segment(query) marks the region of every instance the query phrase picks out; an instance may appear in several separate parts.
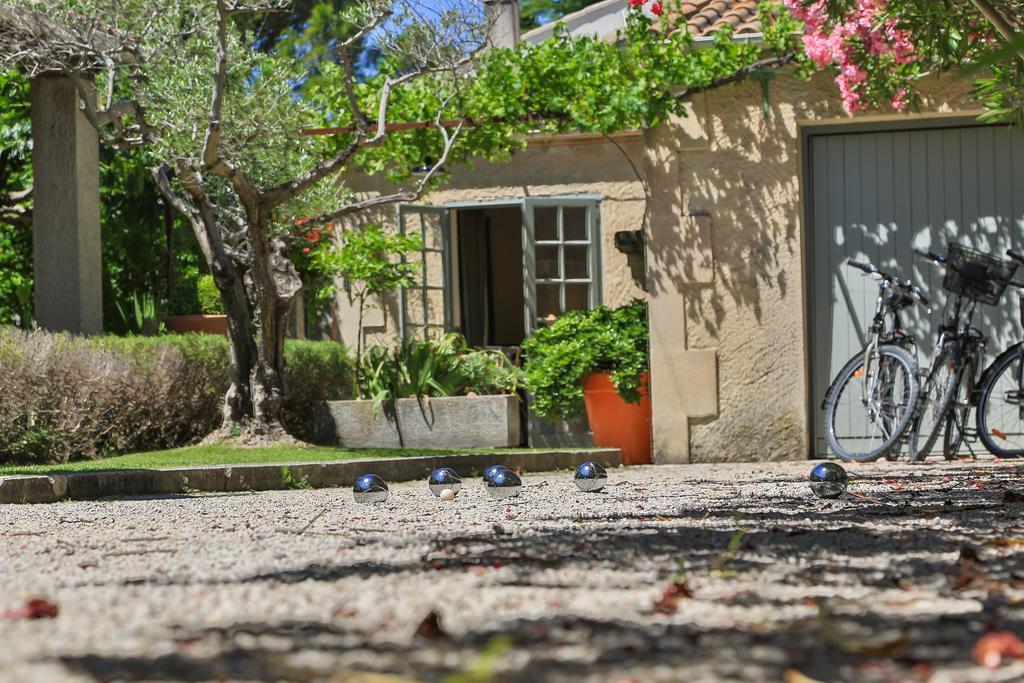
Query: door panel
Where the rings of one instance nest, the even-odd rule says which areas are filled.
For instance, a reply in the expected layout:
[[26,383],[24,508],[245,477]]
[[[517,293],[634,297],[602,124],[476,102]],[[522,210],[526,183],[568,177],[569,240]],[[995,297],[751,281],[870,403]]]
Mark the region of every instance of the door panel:
[[[900,274],[923,287],[933,304],[930,315],[919,307],[907,313],[905,324],[919,339],[918,363],[927,364],[947,296],[941,287],[944,271],[912,256],[913,247],[944,253],[946,244],[956,242],[999,256],[1009,247],[1024,248],[1024,135],[1013,129],[988,125],[918,130],[812,136],[809,141],[810,294],[812,398],[816,455],[826,454],[821,403],[829,383],[845,362],[862,346],[877,294],[876,283],[844,265],[848,258],[869,259],[881,269]],[[1008,289],[1000,307],[980,307],[974,324],[990,337],[989,357],[1022,336],[1017,313],[1017,295]]]
[[414,258],[420,265],[416,285],[401,288],[399,292],[399,330],[401,339],[437,337],[451,329],[451,296],[448,285],[450,268],[450,233],[449,210],[441,207],[410,205],[399,205],[398,210],[399,231],[405,234],[418,234],[423,241],[424,249],[416,256],[402,257],[406,260]]

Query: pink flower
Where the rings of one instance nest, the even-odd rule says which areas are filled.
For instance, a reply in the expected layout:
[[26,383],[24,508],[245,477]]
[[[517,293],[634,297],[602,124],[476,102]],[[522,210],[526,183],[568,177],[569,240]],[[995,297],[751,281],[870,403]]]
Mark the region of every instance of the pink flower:
[[[866,107],[882,93],[892,93],[890,101],[894,108],[903,111],[907,105],[908,99],[906,87],[893,90],[903,75],[888,76],[897,66],[916,62],[916,56],[910,34],[898,27],[899,20],[894,17],[883,17],[888,8],[885,0],[857,0],[854,7],[838,18],[829,15],[827,2],[820,0],[808,3],[804,0],[784,0],[784,4],[797,19],[803,22],[805,30],[802,40],[807,59],[821,67],[832,65],[839,71],[836,80],[844,106],[851,113]],[[865,68],[870,62],[871,70]]]
[[657,1],[652,4],[650,8],[650,12],[656,16],[660,16],[663,11],[662,3]]
[[891,101],[892,107],[898,111],[902,112],[906,111],[908,103],[907,98],[908,93],[905,88],[899,88],[894,95]]

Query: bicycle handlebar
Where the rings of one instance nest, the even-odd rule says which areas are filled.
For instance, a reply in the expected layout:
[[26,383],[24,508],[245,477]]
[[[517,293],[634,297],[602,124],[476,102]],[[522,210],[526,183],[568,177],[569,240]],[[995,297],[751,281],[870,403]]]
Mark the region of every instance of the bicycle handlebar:
[[915,254],[926,259],[938,264],[943,265],[947,262],[945,256],[929,251],[917,249],[913,249]]
[[860,270],[869,275],[878,275],[884,280],[895,285],[906,292],[916,301],[926,307],[930,306],[928,300],[923,294],[919,287],[915,286],[910,280],[902,280],[895,276],[880,270],[873,264],[869,262],[859,262],[851,258],[847,260],[847,265]]

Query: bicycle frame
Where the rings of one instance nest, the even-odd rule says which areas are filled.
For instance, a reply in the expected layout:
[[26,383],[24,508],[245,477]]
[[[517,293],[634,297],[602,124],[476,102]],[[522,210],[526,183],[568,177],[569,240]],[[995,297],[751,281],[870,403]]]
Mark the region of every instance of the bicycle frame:
[[[904,302],[902,293],[894,289],[892,282],[879,275],[871,275],[880,280],[878,297],[876,299],[876,307],[870,328],[871,333],[867,344],[864,349],[864,372],[860,383],[862,404],[867,407],[873,419],[881,412],[879,406],[868,397],[875,396],[876,383],[879,379],[874,371],[874,362],[878,355],[877,350],[881,343],[896,344],[903,346],[914,345],[914,338],[904,333],[899,311]],[[886,330],[886,318],[891,315],[892,319],[892,329]]]

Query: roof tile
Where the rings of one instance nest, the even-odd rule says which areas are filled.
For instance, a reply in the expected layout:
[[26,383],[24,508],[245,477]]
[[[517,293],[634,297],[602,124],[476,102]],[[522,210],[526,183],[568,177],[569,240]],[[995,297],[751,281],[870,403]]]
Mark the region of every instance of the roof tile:
[[729,24],[735,33],[758,33],[761,29],[759,20],[757,3],[753,0],[686,0],[681,6],[682,17],[676,17],[678,24],[683,24],[679,20],[684,18],[690,33],[696,37],[708,36]]

